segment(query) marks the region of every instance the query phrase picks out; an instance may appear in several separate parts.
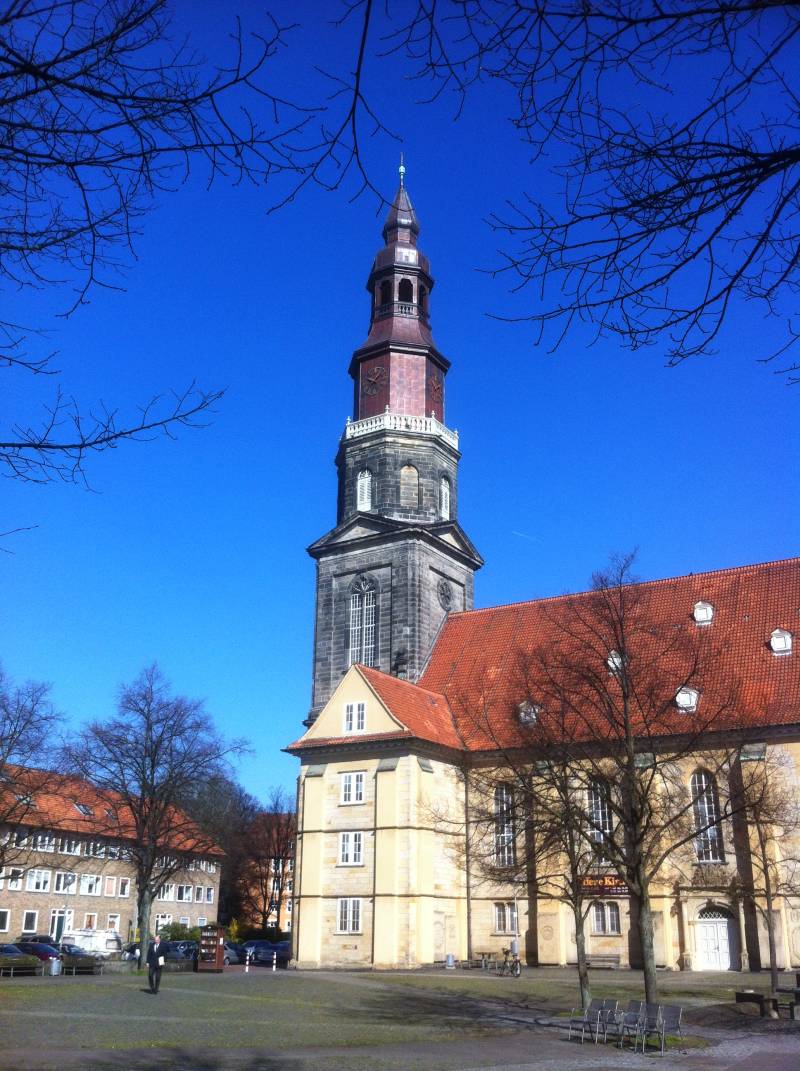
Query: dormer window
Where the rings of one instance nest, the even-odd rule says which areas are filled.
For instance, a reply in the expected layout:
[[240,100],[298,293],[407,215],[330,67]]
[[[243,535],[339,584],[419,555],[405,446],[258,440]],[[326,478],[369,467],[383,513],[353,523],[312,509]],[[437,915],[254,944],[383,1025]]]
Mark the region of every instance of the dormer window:
[[91,807],[83,803],[79,802],[75,802],[74,805],[77,811],[82,815],[86,817],[90,817],[94,815]]
[[344,718],[343,729],[345,734],[357,732],[363,732],[365,728],[365,718],[366,704],[362,702],[346,703],[344,709]]
[[675,698],[675,702],[678,709],[684,712],[692,712],[696,711],[699,700],[699,690],[690,687],[684,686],[677,691]]
[[792,634],[785,629],[777,628],[771,634],[769,642],[770,647],[774,654],[779,655],[789,655],[792,651]]
[[617,675],[621,673],[625,664],[625,658],[618,650],[612,649],[609,653],[606,661],[610,674]]
[[713,620],[714,614],[714,608],[712,604],[704,601],[698,601],[693,608],[693,618],[697,624],[708,624]]
[[520,725],[531,725],[536,723],[541,713],[541,707],[537,704],[527,701],[520,703],[517,709],[518,718]]
[[370,470],[365,469],[358,473],[357,484],[357,510],[361,512],[369,512],[372,508],[372,474]]

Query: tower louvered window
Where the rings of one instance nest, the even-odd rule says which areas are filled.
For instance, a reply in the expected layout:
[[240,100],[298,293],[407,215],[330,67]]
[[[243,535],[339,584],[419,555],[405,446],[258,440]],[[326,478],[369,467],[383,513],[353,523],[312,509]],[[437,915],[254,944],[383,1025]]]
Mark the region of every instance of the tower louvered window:
[[719,806],[716,785],[712,776],[706,770],[698,770],[692,775],[691,786],[696,834],[695,847],[697,859],[701,862],[724,862],[724,854],[721,827],[719,823]]
[[377,614],[376,591],[369,581],[364,577],[360,577],[351,590],[349,616],[349,645],[348,664],[351,665],[357,662],[367,666],[373,666],[376,662],[376,632]]
[[449,479],[443,475],[440,482],[440,515],[442,519],[449,520],[450,516],[451,488]]
[[359,473],[357,481],[357,509],[362,512],[366,512],[372,510],[372,474],[367,468]]
[[499,784],[495,790],[495,865],[503,867],[509,867],[515,864],[514,794],[512,786],[508,784]]

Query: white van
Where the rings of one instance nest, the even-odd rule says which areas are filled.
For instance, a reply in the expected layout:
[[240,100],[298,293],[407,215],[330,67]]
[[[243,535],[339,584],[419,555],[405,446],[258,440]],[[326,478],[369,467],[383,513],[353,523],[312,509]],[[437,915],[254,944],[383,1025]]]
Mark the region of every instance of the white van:
[[62,942],[76,944],[96,956],[105,957],[121,953],[122,943],[120,934],[113,930],[101,929],[74,929],[62,935]]

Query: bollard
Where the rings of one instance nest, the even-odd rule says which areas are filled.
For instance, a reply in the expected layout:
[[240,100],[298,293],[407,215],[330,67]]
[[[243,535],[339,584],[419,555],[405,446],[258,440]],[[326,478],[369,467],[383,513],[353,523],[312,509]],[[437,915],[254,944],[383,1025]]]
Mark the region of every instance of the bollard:
[[248,949],[245,954],[245,973],[249,973],[250,954],[250,950]]
[[273,953],[273,958],[272,971],[275,972],[276,970],[277,957],[277,953],[275,950]]

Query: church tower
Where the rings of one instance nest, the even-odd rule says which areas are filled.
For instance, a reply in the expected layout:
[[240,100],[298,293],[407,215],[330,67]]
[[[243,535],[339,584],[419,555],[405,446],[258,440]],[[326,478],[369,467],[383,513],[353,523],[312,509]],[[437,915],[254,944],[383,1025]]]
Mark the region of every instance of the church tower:
[[336,527],[307,549],[317,563],[317,578],[312,707],[306,723],[311,725],[351,664],[358,662],[413,681],[418,679],[446,613],[473,607],[473,573],[483,564],[480,556],[458,524],[458,434],[445,425],[445,381],[450,365],[434,344],[429,319],[430,297],[434,284],[428,259],[417,246],[420,227],[404,182],[404,168],[401,163],[399,188],[383,227],[384,246],[377,252],[367,283],[371,306],[369,335],[353,355],[349,370],[354,384],[353,417],[347,420],[337,453],[338,498]]

